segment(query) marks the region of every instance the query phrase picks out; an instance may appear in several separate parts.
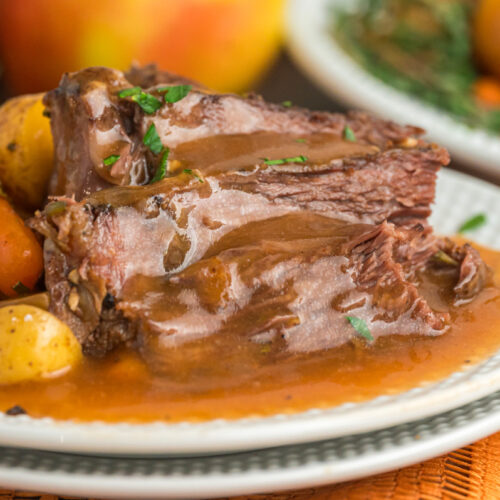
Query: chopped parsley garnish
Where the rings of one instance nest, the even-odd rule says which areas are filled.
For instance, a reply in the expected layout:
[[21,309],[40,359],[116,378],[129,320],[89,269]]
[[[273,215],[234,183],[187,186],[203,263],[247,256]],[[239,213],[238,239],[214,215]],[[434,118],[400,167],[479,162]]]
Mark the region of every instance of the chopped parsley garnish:
[[165,92],[164,98],[165,102],[170,103],[174,103],[179,101],[183,99],[192,89],[192,85],[179,85],[175,86],[171,86],[161,87],[156,90],[161,93]]
[[141,107],[144,112],[148,114],[152,114],[158,110],[162,105],[161,101],[154,96],[145,92],[139,87],[131,87],[133,88],[124,89],[118,93],[118,97],[123,98],[129,97]]
[[204,181],[200,176],[195,173],[194,173],[192,169],[183,169],[183,172],[190,175],[194,176],[200,183],[203,183]]
[[305,143],[307,142],[305,138],[298,138],[294,140],[296,141],[294,142],[301,143]]
[[11,288],[19,295],[26,295],[30,293],[31,291],[29,288],[20,281],[19,281]]
[[439,250],[433,255],[433,259],[438,262],[451,266],[458,266],[458,262],[453,258],[445,252],[441,250]]
[[307,161],[307,157],[300,155],[300,156],[271,160],[264,158],[263,161],[268,165],[280,165],[288,163],[302,163]]
[[282,106],[289,108],[292,107],[292,101],[288,100],[281,102]]
[[142,92],[142,88],[138,86],[130,88],[128,88],[124,89],[118,93],[118,97],[122,98],[129,97],[136,95],[138,95]]
[[44,211],[46,215],[50,217],[62,214],[66,209],[66,203],[63,201],[53,201],[49,203],[45,207]]
[[479,213],[466,221],[462,224],[458,230],[459,233],[467,232],[468,231],[475,230],[486,224],[487,220],[487,216],[483,213]]
[[348,141],[354,142],[356,141],[356,137],[353,131],[349,126],[345,126],[343,131],[343,135],[344,139]]
[[356,331],[358,333],[370,342],[375,341],[366,323],[363,319],[351,316],[347,316],[346,318]]
[[163,153],[160,160],[160,163],[155,173],[155,174],[151,180],[150,183],[151,184],[155,183],[165,178],[166,173],[167,169],[167,164],[168,156],[170,151],[168,147],[163,148]]
[[150,148],[151,151],[155,154],[159,154],[163,150],[163,146],[154,123],[152,123],[145,134],[143,139],[143,143]]
[[118,161],[120,157],[120,155],[110,155],[103,160],[103,164],[106,166],[110,166],[117,162]]
[[152,95],[144,92],[139,93],[141,94],[133,95],[131,99],[140,106],[144,112],[148,114],[152,114],[162,107],[161,101]]

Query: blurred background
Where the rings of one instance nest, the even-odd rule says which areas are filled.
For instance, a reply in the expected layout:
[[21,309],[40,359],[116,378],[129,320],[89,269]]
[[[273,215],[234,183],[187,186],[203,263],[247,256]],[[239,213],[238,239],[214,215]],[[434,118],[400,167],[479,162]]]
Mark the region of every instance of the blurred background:
[[[272,102],[288,101],[311,108],[329,110],[345,110],[344,101],[322,92],[291,59],[285,48],[286,0],[85,0],[0,0],[0,95],[2,99],[19,94],[41,92],[56,86],[63,72],[94,65],[104,65],[126,70],[132,63],[146,64],[155,61],[160,68],[190,77],[218,91],[242,93],[254,89]],[[360,66],[385,83],[449,114],[462,123],[500,136],[500,0],[365,0],[342,2],[332,0],[332,9],[344,4],[331,23],[331,35]],[[312,9],[317,0],[309,0]]]
[[[0,0],[0,72],[3,97],[44,91],[56,86],[62,73],[93,65],[106,65],[126,70],[134,61],[140,64],[156,62],[160,68],[193,78],[216,90],[240,92],[255,88],[271,99],[293,98],[296,103],[332,109],[331,99],[316,92],[293,66],[283,49],[286,0],[85,0]],[[420,86],[420,94],[429,100],[442,98],[438,92],[446,93],[450,100],[466,101],[463,95],[455,95],[468,87],[486,106],[500,106],[500,0],[363,0],[356,2],[356,13],[349,9],[336,35],[349,43],[351,55],[360,60],[381,78],[392,78],[403,89]],[[460,113],[469,103],[451,102],[450,106]],[[433,87],[436,95],[426,95],[425,87]],[[432,76],[433,67],[442,72]]]

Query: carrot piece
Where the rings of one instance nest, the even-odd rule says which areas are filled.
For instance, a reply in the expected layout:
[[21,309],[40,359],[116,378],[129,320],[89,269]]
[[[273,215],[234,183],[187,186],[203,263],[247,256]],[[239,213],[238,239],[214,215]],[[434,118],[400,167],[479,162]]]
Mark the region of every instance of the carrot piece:
[[495,107],[500,107],[500,81],[494,78],[490,77],[480,77],[475,84],[475,94],[480,101],[484,104],[488,106]]
[[41,247],[32,231],[27,227],[5,198],[0,197],[0,292],[5,295],[14,297],[19,294],[12,288],[20,284],[32,291],[43,271],[43,256]]

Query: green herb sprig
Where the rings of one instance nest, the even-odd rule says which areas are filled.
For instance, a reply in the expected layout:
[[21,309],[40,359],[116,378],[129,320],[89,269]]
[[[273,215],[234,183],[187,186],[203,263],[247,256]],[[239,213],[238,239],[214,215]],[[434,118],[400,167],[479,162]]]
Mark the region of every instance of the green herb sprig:
[[439,250],[433,255],[433,259],[437,262],[450,266],[456,267],[460,263],[453,258],[445,252],[441,250]]
[[169,153],[170,151],[168,147],[165,147],[162,154],[159,165],[156,170],[155,174],[151,180],[150,183],[151,184],[158,182],[165,178],[167,169],[167,164]]
[[467,220],[459,227],[458,232],[459,234],[466,232],[478,229],[487,223],[487,217],[485,213],[480,213]]
[[197,179],[200,183],[204,183],[204,180],[191,169],[183,169],[183,172],[189,175],[191,175]]
[[302,163],[307,161],[307,157],[302,155],[297,156],[293,157],[272,160],[265,158],[262,160],[268,165],[280,165],[290,163]]
[[44,211],[45,214],[50,217],[60,215],[65,212],[67,206],[65,202],[63,201],[56,200],[49,203],[45,206]]
[[157,131],[156,127],[153,122],[149,127],[146,133],[143,138],[143,144],[149,147],[150,150],[155,154],[159,154],[163,149],[163,145]]
[[352,142],[356,142],[356,137],[353,131],[349,126],[345,126],[343,132],[343,136],[345,140]]
[[26,285],[25,285],[20,281],[19,281],[11,288],[19,295],[26,295],[32,292],[31,291]]
[[117,93],[119,98],[124,98],[129,97],[140,94],[142,92],[142,88],[138,86],[130,88],[128,88],[124,89]]
[[165,103],[175,103],[185,98],[192,89],[192,85],[179,85],[175,86],[168,86],[156,88],[158,92],[163,93],[165,92],[164,99]]
[[151,94],[145,92],[139,87],[131,87],[133,88],[124,89],[118,93],[118,97],[122,98],[126,98],[130,97],[132,101],[136,102],[146,114],[152,114],[156,112],[162,105],[161,101]]
[[120,159],[120,155],[111,155],[105,158],[104,157],[103,164],[106,166],[111,166],[115,163]]
[[356,331],[359,334],[370,342],[374,342],[374,338],[371,333],[366,323],[363,319],[351,316],[347,316],[346,318]]

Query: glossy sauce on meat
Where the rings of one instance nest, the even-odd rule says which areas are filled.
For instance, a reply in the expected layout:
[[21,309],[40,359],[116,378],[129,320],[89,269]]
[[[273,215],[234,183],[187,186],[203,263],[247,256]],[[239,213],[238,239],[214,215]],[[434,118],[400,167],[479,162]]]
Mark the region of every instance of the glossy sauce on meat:
[[333,134],[319,133],[298,135],[272,132],[257,132],[250,134],[234,134],[211,136],[180,144],[172,152],[172,160],[169,164],[169,171],[176,174],[186,168],[191,169],[198,169],[204,174],[211,174],[228,171],[253,168],[257,165],[262,164],[264,159],[275,160],[304,156],[307,160],[308,165],[322,165],[327,164],[333,160],[350,156],[359,156],[377,153],[380,149],[376,146],[347,141]]
[[[173,421],[200,421],[218,418],[231,418],[302,411],[313,407],[323,408],[349,401],[360,401],[384,394],[392,394],[443,378],[456,370],[473,365],[500,348],[500,295],[498,287],[488,287],[479,293],[478,297],[465,308],[451,309],[452,325],[446,334],[434,337],[414,336],[392,336],[381,338],[373,345],[366,345],[364,339],[356,339],[336,349],[278,359],[281,351],[270,348],[268,344],[245,343],[233,344],[230,335],[223,335],[215,340],[214,347],[199,364],[195,358],[183,357],[180,349],[168,377],[153,373],[136,352],[124,348],[109,354],[103,359],[87,359],[75,371],[54,380],[3,387],[0,392],[0,411],[19,404],[35,417],[51,416],[60,419],[151,422],[156,420]],[[421,276],[421,286],[437,308],[446,308],[446,297],[438,297],[439,280],[447,277]],[[500,253],[483,249],[481,255],[496,272],[496,280],[500,279]]]

